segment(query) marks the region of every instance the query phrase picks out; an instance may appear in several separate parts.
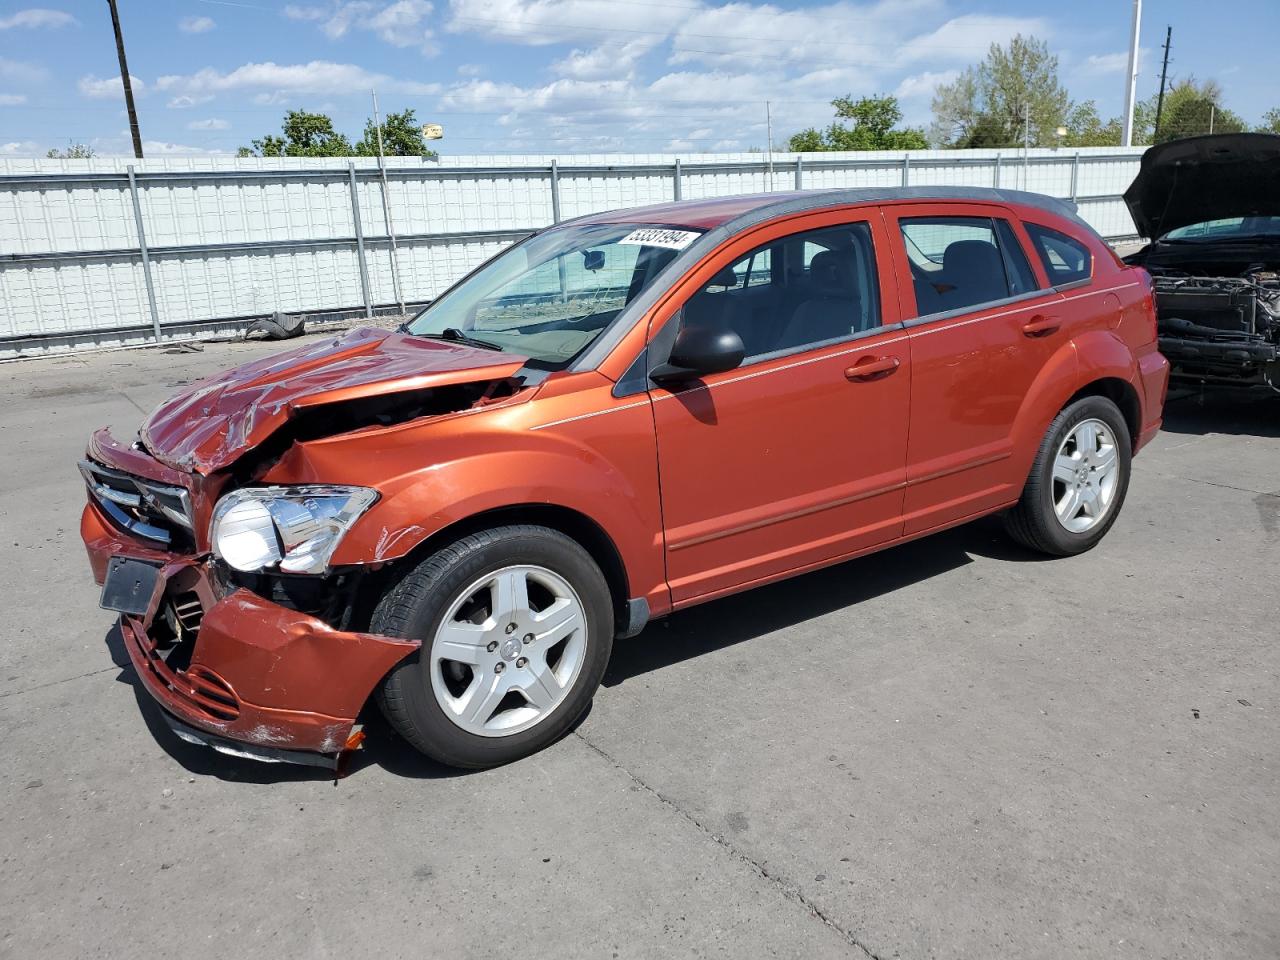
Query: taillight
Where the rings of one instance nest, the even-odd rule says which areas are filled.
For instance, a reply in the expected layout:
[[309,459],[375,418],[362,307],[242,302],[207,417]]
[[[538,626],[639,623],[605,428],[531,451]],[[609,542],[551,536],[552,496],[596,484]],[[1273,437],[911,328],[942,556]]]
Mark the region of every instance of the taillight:
[[1146,342],[1154,342],[1157,338],[1157,317],[1153,278],[1147,270],[1141,267],[1132,267],[1141,283],[1143,291],[1141,302],[1141,308],[1149,325],[1149,338]]

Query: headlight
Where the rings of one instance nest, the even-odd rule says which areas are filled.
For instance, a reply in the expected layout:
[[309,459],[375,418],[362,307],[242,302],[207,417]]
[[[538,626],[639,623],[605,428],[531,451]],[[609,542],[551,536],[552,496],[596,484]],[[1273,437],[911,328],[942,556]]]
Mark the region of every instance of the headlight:
[[246,488],[236,490],[222,497],[214,511],[210,533],[214,554],[236,570],[254,572],[276,567],[286,573],[319,574],[326,570],[330,558],[348,529],[377,498],[377,492],[368,488],[323,485]]

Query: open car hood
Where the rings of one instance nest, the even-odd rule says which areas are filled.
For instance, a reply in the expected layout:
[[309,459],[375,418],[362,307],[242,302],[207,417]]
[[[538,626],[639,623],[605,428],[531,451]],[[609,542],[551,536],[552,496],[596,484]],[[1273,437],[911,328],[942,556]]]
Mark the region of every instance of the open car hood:
[[301,409],[370,397],[427,390],[450,385],[509,378],[519,372],[527,357],[365,328],[246,364],[195,383],[157,408],[144,423],[139,435],[152,456],[171,467],[206,474],[228,466],[248,450],[263,442]]
[[1216,219],[1253,216],[1280,216],[1280,135],[1243,133],[1195,137],[1173,141],[1152,147],[1142,157],[1139,172],[1123,196],[1141,236],[1154,240],[1177,228]]

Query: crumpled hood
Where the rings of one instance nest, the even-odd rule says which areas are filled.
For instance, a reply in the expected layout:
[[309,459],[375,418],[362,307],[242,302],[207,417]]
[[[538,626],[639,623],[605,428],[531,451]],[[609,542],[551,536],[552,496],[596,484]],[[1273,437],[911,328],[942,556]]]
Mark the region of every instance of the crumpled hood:
[[200,381],[160,405],[145,422],[139,435],[152,456],[171,467],[206,474],[228,466],[246,451],[263,442],[300,409],[342,401],[513,376],[523,367],[526,357],[369,328],[364,328],[253,362]]
[[1253,216],[1280,216],[1280,135],[1244,133],[1195,137],[1177,140],[1150,148],[1142,157],[1139,172],[1123,196],[1140,234],[1154,240],[1179,227],[1217,219]]

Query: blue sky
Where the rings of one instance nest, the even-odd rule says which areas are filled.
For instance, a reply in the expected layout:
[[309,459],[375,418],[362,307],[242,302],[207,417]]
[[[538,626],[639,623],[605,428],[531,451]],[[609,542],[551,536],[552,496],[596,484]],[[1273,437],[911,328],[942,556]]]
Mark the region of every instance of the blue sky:
[[[1044,38],[1060,58],[1063,78],[1075,99],[1095,99],[1104,117],[1121,112],[1130,1],[931,0],[727,2],[701,0],[118,0],[147,156],[228,153],[266,132],[275,132],[287,108],[329,112],[341,130],[357,136],[369,112],[369,90],[376,85],[383,110],[415,107],[420,120],[444,123],[443,153],[464,154],[497,152],[680,151],[740,150],[765,144],[765,100],[771,101],[775,143],[803,127],[828,121],[832,96],[895,92],[912,123],[927,124],[932,88],[1019,31]],[[83,141],[103,155],[131,152],[106,2],[100,0],[44,0],[42,7],[0,2],[0,156],[42,155],[50,147]],[[1220,81],[1227,104],[1252,122],[1280,102],[1280,85],[1273,81],[1280,12],[1278,0],[1146,0],[1139,97],[1155,91],[1165,24],[1174,26],[1173,73]]]

